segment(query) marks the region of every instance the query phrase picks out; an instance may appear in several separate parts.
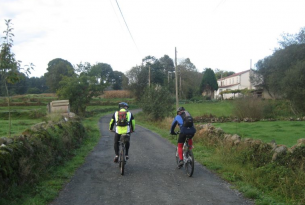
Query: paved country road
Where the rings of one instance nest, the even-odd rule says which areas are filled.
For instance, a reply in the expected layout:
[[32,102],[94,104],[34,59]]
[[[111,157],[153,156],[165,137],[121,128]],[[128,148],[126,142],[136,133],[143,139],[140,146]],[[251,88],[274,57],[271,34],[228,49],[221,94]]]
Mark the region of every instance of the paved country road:
[[186,175],[184,169],[177,169],[175,159],[175,146],[157,134],[147,129],[140,126],[136,126],[136,132],[132,133],[129,155],[130,158],[126,164],[124,176],[121,176],[118,164],[113,162],[114,154],[113,142],[114,134],[108,131],[109,122],[112,115],[110,114],[103,117],[98,121],[102,138],[92,152],[88,155],[84,164],[76,171],[75,175],[60,193],[58,198],[51,203],[51,205],[92,205],[105,204],[116,205],[120,204],[129,205],[153,205],[157,204],[182,205],[252,205],[254,203],[246,199],[237,191],[230,189],[230,185],[198,163],[195,163],[195,170],[192,178]]

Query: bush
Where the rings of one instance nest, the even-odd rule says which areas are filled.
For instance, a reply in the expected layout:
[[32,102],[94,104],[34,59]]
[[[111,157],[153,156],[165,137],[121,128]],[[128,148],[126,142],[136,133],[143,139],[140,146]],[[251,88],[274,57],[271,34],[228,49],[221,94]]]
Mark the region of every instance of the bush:
[[236,99],[234,103],[233,113],[239,118],[242,119],[244,118],[261,119],[263,115],[263,104],[262,100],[258,98],[246,97],[244,98]]
[[174,105],[174,101],[170,93],[167,89],[163,87],[159,87],[153,88],[153,85],[152,88],[147,88],[144,93],[140,101],[140,103],[144,113],[148,116],[148,118],[154,121],[159,120],[171,115],[171,114],[174,110],[173,103]]

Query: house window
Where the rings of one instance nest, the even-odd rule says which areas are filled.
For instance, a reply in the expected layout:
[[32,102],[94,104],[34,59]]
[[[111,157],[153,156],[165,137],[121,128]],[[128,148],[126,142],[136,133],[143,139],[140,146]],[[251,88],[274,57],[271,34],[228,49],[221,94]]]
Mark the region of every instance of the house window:
[[234,77],[232,80],[232,84],[234,84]]

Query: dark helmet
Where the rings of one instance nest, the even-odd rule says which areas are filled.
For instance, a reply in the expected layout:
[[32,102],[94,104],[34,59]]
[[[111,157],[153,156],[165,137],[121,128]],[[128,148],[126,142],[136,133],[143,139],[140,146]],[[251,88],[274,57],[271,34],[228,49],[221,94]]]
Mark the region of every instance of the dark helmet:
[[119,105],[119,110],[121,108],[125,108],[125,107],[129,108],[128,104],[124,102],[120,102]]
[[184,111],[185,111],[185,108],[183,107],[179,107],[177,110],[177,116],[179,112]]

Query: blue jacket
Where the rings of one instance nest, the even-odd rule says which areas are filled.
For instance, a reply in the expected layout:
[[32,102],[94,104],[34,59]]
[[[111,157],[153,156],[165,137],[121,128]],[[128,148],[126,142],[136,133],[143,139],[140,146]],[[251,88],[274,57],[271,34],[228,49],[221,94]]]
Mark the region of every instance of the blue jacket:
[[177,124],[178,124],[178,125],[180,129],[180,133],[185,134],[195,134],[196,132],[196,130],[194,126],[192,127],[184,127],[183,124],[183,120],[181,116],[179,115],[177,115],[174,119],[171,126],[171,133],[174,133],[174,130]]

